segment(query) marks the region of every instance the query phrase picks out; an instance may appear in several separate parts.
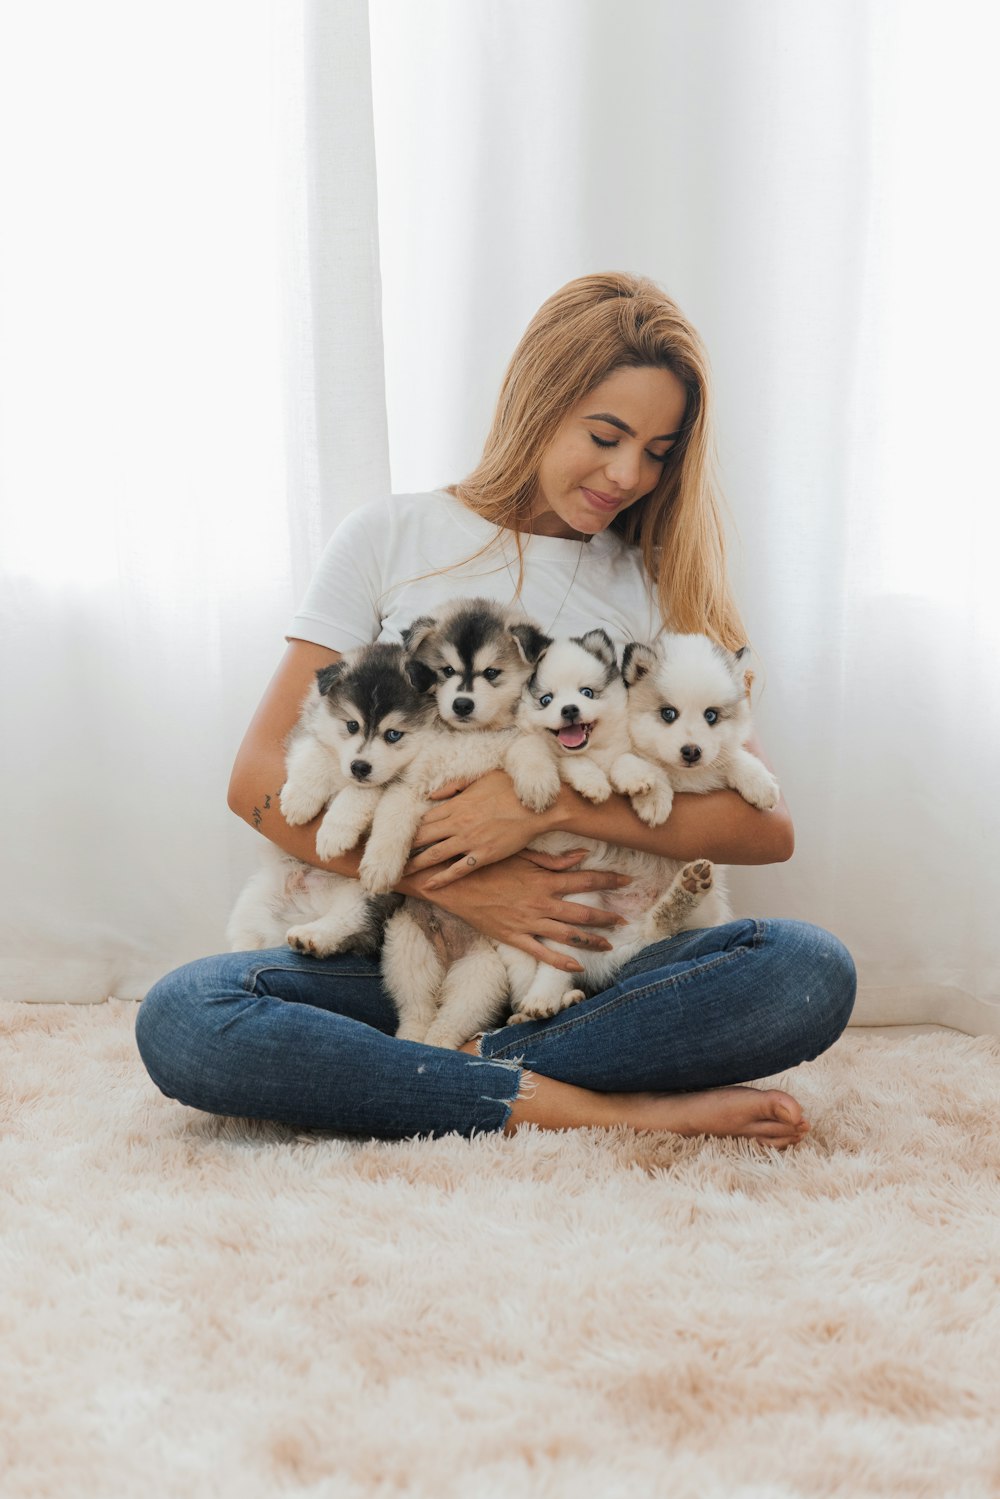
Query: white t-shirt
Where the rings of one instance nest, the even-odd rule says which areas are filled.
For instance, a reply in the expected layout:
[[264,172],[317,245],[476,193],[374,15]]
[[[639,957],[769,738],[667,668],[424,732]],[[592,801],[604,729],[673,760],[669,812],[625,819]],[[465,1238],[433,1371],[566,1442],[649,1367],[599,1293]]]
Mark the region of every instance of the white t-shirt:
[[452,496],[441,490],[428,494],[404,495],[366,504],[349,514],[333,533],[286,636],[344,652],[377,639],[399,642],[403,630],[416,618],[457,597],[485,596],[519,612],[549,635],[578,635],[598,625],[606,629],[619,647],[630,640],[651,641],[661,628],[659,612],[638,551],[607,530],[585,542],[523,534],[524,578],[519,600],[516,596],[518,565],[514,535],[478,516]]

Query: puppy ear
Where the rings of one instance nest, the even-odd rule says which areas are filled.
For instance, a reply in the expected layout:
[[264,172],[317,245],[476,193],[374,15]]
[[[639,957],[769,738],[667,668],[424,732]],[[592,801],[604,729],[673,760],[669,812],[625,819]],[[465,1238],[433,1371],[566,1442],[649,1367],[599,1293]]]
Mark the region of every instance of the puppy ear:
[[624,649],[622,667],[622,674],[627,687],[632,687],[653,668],[655,661],[655,652],[651,646],[640,642],[629,642]]
[[508,627],[522,658],[527,665],[535,665],[546,649],[552,644],[552,640],[530,623],[517,623]]
[[[755,673],[750,667],[748,660],[742,674],[745,697],[750,700],[752,685],[755,678]],[[750,657],[750,648],[748,643],[731,654],[733,663],[737,668],[735,675],[739,678],[738,664]]]
[[436,682],[436,673],[425,663],[409,656],[404,662],[405,670],[410,682],[419,693],[426,693]]
[[344,670],[344,661],[337,661],[317,670],[316,677],[319,691],[322,696],[327,696]]
[[437,620],[426,616],[422,616],[412,622],[402,633],[402,642],[406,650],[411,652],[417,650],[431,630],[437,626]]
[[588,632],[582,637],[577,637],[576,642],[611,668],[615,668],[618,664],[614,645],[609,635],[602,629],[598,628]]

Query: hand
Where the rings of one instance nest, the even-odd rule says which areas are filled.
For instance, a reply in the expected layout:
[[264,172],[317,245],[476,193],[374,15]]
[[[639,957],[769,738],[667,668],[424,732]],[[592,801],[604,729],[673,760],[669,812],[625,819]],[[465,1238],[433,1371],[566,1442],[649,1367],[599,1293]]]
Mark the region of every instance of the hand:
[[[609,911],[563,899],[569,894],[617,889],[630,883],[629,877],[615,872],[574,869],[587,850],[580,849],[554,856],[532,850],[475,870],[469,878],[433,893],[433,903],[462,919],[487,936],[514,946],[540,960],[567,972],[581,972],[583,967],[574,958],[545,946],[541,938],[598,951],[606,951],[612,945],[593,928],[611,928],[625,920]],[[429,899],[426,873],[405,879],[399,887],[407,894]]]
[[436,871],[423,888],[429,892],[437,891],[481,868],[523,851],[532,840],[552,827],[547,815],[531,812],[522,805],[513,789],[511,779],[504,771],[493,771],[472,782],[454,780],[434,793],[428,798],[438,804],[426,813],[415,835],[414,846],[423,849],[405,866],[404,875],[415,874],[454,859],[448,869]]

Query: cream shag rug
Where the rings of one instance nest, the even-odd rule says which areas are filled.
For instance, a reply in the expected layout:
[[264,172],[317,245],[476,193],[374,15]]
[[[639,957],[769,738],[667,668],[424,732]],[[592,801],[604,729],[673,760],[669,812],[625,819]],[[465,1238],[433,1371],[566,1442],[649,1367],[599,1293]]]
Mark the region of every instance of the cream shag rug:
[[815,1126],[803,1146],[781,1155],[745,1143],[593,1131],[367,1144],[201,1115],[161,1098],[141,1068],[133,1044],[134,1004],[114,1001],[99,1007],[0,1005],[2,1299],[0,1303],[0,1493],[7,1499],[239,1496],[600,1499],[789,1499],[795,1495],[992,1497],[1000,1492],[1000,1121],[1000,1041],[948,1033],[895,1038],[851,1032],[822,1060],[776,1079],[801,1097]]

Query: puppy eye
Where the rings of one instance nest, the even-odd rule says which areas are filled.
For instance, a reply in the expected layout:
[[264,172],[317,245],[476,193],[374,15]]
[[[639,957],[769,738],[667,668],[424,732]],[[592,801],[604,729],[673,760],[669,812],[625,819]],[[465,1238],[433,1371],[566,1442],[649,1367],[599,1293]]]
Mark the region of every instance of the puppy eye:
[[713,725],[717,722],[719,715],[718,710],[710,708],[704,712],[704,718],[708,724]]
[[494,668],[486,668],[482,674],[486,680],[491,682],[495,680],[501,675],[501,670]]
[[390,744],[397,744],[404,736],[404,732],[396,729],[390,729],[385,732],[383,737],[386,742]]
[[539,706],[543,708],[547,707],[553,700],[553,694],[548,693],[542,695],[539,699]]
[[455,669],[449,665],[442,668],[442,674],[445,678],[449,678],[455,675]]
[[359,722],[353,720],[351,721],[346,721],[345,726],[349,734],[352,735],[356,734],[359,730],[360,726]]
[[667,724],[671,724],[678,718],[677,710],[671,707],[665,707],[660,710],[661,717]]
[[580,693],[584,698],[593,699],[594,695],[594,691],[589,688],[585,687],[580,689]]

